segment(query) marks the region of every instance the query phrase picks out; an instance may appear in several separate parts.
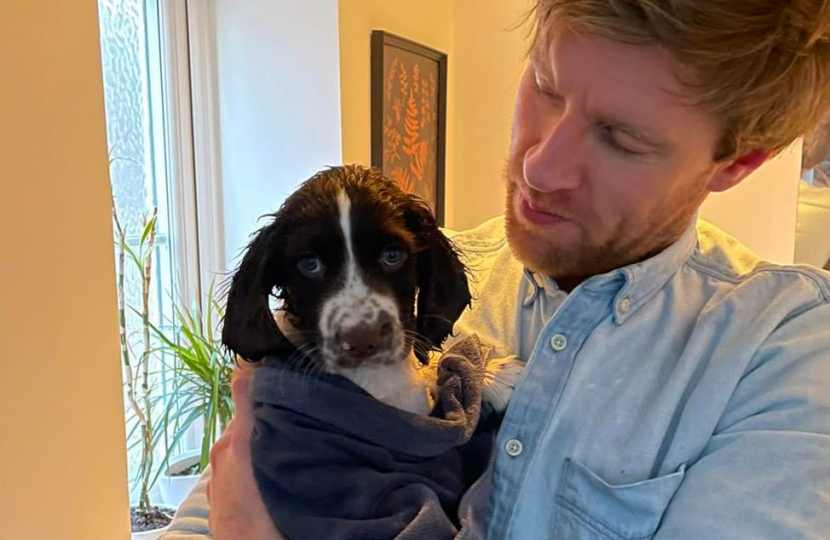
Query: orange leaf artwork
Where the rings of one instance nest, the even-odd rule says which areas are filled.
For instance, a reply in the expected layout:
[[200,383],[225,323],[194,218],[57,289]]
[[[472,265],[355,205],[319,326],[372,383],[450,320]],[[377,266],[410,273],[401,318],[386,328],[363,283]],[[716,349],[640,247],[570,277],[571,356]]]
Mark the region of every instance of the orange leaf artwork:
[[[413,178],[418,178],[423,179],[425,175],[424,171],[429,155],[429,146],[427,141],[420,141],[414,148],[412,154],[412,158],[410,162],[410,170]],[[421,187],[422,191],[419,195],[427,200],[433,200],[434,196],[434,188],[432,184],[428,182],[422,182]]]
[[414,186],[412,182],[412,178],[410,175],[408,170],[400,166],[397,166],[391,170],[390,176],[393,181],[406,192],[412,193],[414,190]]
[[[375,34],[382,34],[383,42],[382,61],[383,73],[373,72],[373,85],[379,84],[377,97],[382,100],[381,117],[374,116],[379,103],[373,103],[373,129],[382,132],[382,139],[373,144],[373,165],[382,165],[382,170],[405,191],[420,196],[436,213],[443,210],[439,198],[443,192],[443,177],[439,178],[438,160],[443,158],[443,132],[439,142],[439,129],[443,129],[443,117],[438,121],[443,94],[439,94],[438,82],[445,79],[445,55],[429,49],[423,54],[419,54],[421,46],[408,41],[376,30],[373,34],[373,48],[375,44]],[[394,43],[405,42],[401,47],[389,46]],[[437,216],[441,222],[443,216]]]

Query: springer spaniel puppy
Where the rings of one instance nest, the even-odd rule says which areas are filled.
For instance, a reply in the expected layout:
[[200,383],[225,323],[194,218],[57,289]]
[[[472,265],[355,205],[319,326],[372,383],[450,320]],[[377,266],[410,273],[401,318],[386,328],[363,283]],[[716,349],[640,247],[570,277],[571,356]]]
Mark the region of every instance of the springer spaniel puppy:
[[[461,497],[488,466],[501,413],[521,371],[521,362],[490,359],[491,349],[474,335],[463,338],[438,357],[436,353],[471,300],[466,270],[450,241],[440,231],[428,207],[377,172],[353,165],[320,171],[289,196],[272,221],[256,234],[231,282],[223,330],[223,344],[246,360],[265,359],[251,383],[255,422],[250,455],[258,490],[277,529],[293,540],[343,539],[448,540],[455,537],[463,517],[457,515]],[[275,318],[268,304],[272,293],[282,302]]]
[[[223,331],[223,343],[244,359],[254,361],[270,355],[301,359],[326,372],[346,377],[380,401],[413,413],[428,414],[433,406],[436,366],[429,366],[430,352],[438,350],[471,299],[465,268],[449,240],[440,231],[428,206],[376,172],[355,165],[327,169],[308,180],[287,199],[270,224],[261,229],[252,241],[231,283]],[[488,374],[486,394],[497,409],[503,409],[522,366],[493,363],[499,375]],[[275,319],[269,306],[269,297],[274,291],[282,305]]]

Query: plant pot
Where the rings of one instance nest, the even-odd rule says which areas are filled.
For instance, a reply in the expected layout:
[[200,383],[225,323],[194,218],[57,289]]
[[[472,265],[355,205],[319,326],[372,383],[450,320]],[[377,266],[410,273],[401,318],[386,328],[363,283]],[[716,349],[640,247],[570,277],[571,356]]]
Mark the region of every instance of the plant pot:
[[[143,531],[135,531],[131,533],[131,540],[156,540],[169,528],[169,524],[162,527]],[[152,504],[155,506],[169,510],[171,515],[175,512],[175,508],[165,504]]]
[[133,532],[131,535],[131,540],[156,540],[167,530],[169,526],[158,529],[154,529],[149,531],[137,532]]
[[167,505],[177,508],[195,487],[199,481],[200,475],[176,475],[200,462],[200,450],[193,450],[180,454],[172,459],[164,474],[160,477],[157,484],[162,501]]

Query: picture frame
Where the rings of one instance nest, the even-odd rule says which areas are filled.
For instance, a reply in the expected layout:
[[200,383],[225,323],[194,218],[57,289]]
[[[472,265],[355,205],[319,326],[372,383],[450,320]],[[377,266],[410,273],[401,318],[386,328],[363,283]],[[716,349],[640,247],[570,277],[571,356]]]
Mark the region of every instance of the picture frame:
[[405,192],[420,196],[431,208],[439,225],[444,226],[445,214],[447,54],[409,39],[380,30],[374,30],[371,35],[371,165],[382,171],[384,175],[396,182]]

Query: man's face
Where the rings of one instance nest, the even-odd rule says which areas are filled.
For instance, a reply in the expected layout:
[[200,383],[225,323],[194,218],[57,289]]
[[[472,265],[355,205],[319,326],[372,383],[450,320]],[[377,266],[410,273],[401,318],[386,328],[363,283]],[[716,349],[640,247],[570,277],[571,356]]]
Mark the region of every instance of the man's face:
[[713,117],[689,106],[689,95],[675,75],[680,66],[659,49],[628,46],[563,32],[551,45],[540,40],[519,85],[507,170],[507,236],[514,253],[531,269],[559,279],[588,277],[638,261],[666,247],[683,233],[710,190],[724,188],[738,170],[713,161],[722,126]]

